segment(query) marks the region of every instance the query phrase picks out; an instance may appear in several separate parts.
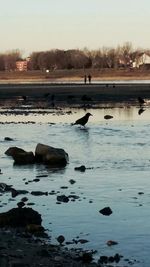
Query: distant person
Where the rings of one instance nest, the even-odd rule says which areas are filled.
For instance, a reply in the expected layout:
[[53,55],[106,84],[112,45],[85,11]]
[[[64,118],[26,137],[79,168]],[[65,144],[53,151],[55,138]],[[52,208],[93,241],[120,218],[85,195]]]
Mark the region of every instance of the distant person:
[[89,83],[90,85],[91,81],[92,78],[90,74],[88,76]]
[[87,81],[87,76],[85,74],[84,76],[84,81],[85,85]]

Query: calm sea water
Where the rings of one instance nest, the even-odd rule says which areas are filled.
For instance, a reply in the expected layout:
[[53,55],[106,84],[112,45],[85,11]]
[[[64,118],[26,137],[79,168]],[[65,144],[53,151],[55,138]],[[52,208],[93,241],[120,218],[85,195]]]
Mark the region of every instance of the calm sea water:
[[[0,175],[0,181],[12,185],[17,189],[25,189],[29,191],[38,190],[50,192],[54,190],[57,194],[39,197],[28,194],[28,201],[36,204],[32,207],[42,214],[43,221],[43,225],[48,229],[48,233],[52,236],[52,242],[55,243],[58,235],[63,234],[68,242],[78,237],[89,240],[87,244],[77,246],[86,249],[93,249],[99,251],[96,255],[97,259],[101,255],[113,255],[116,253],[123,255],[122,266],[131,266],[123,259],[129,258],[136,267],[148,267],[150,260],[149,252],[150,242],[150,139],[150,111],[148,107],[140,116],[136,107],[124,107],[110,109],[106,108],[90,110],[93,115],[90,119],[85,129],[78,126],[71,126],[71,123],[87,112],[83,110],[71,110],[71,114],[64,111],[42,115],[36,114],[27,116],[1,115],[0,122],[23,122],[32,121],[36,122],[35,124],[11,123],[1,124],[0,149],[0,167],[3,174]],[[42,165],[26,166],[19,167],[13,165],[13,160],[4,154],[8,147],[13,146],[17,146],[29,151],[34,151],[37,143],[41,143],[65,149],[69,156],[69,163],[65,169],[52,170]],[[14,201],[11,201],[11,196],[8,192],[7,194],[0,196],[1,212],[6,211],[15,206],[21,199],[23,195],[17,196]],[[69,195],[74,193],[79,199],[58,205],[56,197],[61,194]],[[114,211],[110,216],[104,216],[99,213],[99,210],[108,206]],[[74,168],[81,165],[85,165],[88,169],[83,173],[74,170]],[[109,240],[114,240],[118,242],[118,246],[108,247],[106,243]],[[104,120],[105,114],[110,114],[115,117],[111,120]],[[32,182],[38,175],[46,175],[46,177],[41,177],[39,182]],[[12,142],[4,141],[5,136],[13,138]],[[71,186],[69,179],[73,179],[77,182]],[[66,189],[61,188],[63,185]]]

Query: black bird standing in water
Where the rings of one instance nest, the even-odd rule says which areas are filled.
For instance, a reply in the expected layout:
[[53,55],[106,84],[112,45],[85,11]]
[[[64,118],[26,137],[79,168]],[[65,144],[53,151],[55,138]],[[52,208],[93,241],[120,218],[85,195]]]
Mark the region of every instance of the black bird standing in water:
[[145,100],[143,98],[139,97],[138,96],[138,101],[141,107],[145,102]]
[[71,125],[78,125],[85,126],[86,122],[87,123],[90,116],[94,116],[90,113],[86,113],[85,116],[84,116],[81,118],[77,120],[76,121],[76,122]]

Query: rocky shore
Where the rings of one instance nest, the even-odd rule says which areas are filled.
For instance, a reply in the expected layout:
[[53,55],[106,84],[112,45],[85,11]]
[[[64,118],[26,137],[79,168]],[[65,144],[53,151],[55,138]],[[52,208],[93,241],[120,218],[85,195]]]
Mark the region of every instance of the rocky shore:
[[3,267],[64,267],[94,267],[115,266],[120,260],[121,256],[118,254],[109,257],[105,256],[101,256],[98,262],[94,262],[93,257],[94,251],[85,251],[81,249],[69,249],[62,245],[54,245],[43,239],[37,238],[30,234],[25,232],[24,230],[19,228],[15,229],[15,230],[11,228],[7,229],[0,229],[0,266]]
[[[91,267],[114,266],[109,264],[115,264],[119,263],[122,256],[118,254],[109,257],[105,256],[101,256],[97,262],[98,263],[94,262],[93,257],[96,251],[85,251],[82,249],[76,249],[74,248],[70,249],[66,248],[65,237],[61,235],[57,237],[58,245],[54,245],[50,243],[50,239],[41,224],[41,215],[33,209],[29,208],[24,208],[20,207],[12,209],[7,212],[0,214],[0,266],[3,267],[46,267],[52,266],[53,267]],[[117,244],[110,240],[108,245],[112,245]],[[86,240],[81,240],[83,244]]]

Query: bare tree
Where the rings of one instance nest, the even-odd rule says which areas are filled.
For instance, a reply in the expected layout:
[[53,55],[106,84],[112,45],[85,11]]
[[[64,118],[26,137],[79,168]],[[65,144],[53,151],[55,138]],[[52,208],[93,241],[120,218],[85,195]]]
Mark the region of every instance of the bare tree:
[[9,71],[13,71],[16,70],[16,61],[21,59],[22,57],[21,52],[18,50],[14,50],[10,52],[8,52],[8,53],[4,55],[4,60],[5,70]]
[[5,69],[5,65],[4,56],[5,58],[4,54],[0,54],[0,71],[4,71]]

